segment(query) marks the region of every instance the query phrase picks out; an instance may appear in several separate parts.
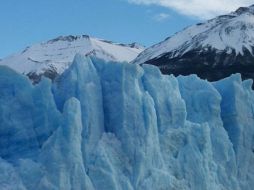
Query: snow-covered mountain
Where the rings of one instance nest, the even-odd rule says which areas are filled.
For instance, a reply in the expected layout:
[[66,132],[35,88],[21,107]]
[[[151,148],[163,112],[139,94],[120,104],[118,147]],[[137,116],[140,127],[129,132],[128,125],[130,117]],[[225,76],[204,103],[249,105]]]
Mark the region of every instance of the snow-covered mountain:
[[197,24],[189,27],[168,38],[164,41],[147,49],[136,58],[134,62],[139,64],[146,63],[159,66],[164,73],[185,74],[189,74],[194,73],[198,74],[202,77],[212,80],[216,80],[236,72],[241,72],[244,76],[242,77],[254,76],[254,50],[254,5],[249,7],[242,7],[233,12],[226,15],[219,16],[206,22]]
[[37,44],[27,48],[20,53],[15,54],[0,60],[0,65],[6,65],[15,70],[19,72],[27,75],[31,78],[35,80],[41,76],[42,74],[47,76],[50,78],[54,78],[56,74],[60,74],[70,65],[73,60],[74,56],[78,53],[85,55],[89,54],[108,61],[117,61],[122,62],[124,61],[129,62],[133,60],[144,48],[136,43],[128,44],[123,44],[113,43],[113,42],[95,38],[86,35],[78,36],[61,36],[55,39],[51,40],[47,42]]

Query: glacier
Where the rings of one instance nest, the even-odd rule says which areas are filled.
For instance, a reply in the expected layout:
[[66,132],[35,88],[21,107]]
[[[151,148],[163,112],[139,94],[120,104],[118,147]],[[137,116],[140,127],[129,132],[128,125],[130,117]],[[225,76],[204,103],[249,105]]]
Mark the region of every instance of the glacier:
[[43,78],[39,84],[33,85],[27,77],[16,72],[5,66],[0,66],[0,189],[7,190],[102,190],[200,190],[252,190],[254,185],[254,93],[251,88],[252,84],[251,80],[242,81],[239,73],[230,77],[213,83],[200,79],[195,75],[175,77],[171,75],[162,75],[157,67],[149,65],[140,66],[135,64],[107,62],[94,57],[87,57],[80,55],[76,55],[72,65],[52,83],[49,79]]

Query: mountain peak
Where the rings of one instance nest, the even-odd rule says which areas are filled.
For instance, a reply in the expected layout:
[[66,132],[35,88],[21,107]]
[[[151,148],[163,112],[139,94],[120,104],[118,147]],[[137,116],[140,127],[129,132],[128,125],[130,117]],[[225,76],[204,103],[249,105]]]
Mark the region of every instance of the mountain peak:
[[248,7],[241,7],[237,9],[234,13],[237,13],[235,14],[239,15],[246,13],[249,13],[254,14],[254,5],[252,5]]
[[1,60],[0,61],[0,65],[6,65],[19,72],[27,75],[32,76],[32,78],[43,75],[46,73],[50,73],[50,78],[54,78],[55,74],[60,74],[72,63],[73,59],[76,54],[88,55],[92,55],[97,57],[106,61],[129,62],[136,58],[139,53],[144,50],[144,49],[137,45],[137,43],[131,44],[121,44],[106,40],[95,38],[88,35],[68,35],[66,36],[60,36],[51,40],[37,44],[28,47],[20,53],[15,54]]
[[50,40],[46,43],[53,43],[59,41],[65,41],[72,42],[79,39],[86,38],[84,39],[88,39],[91,37],[88,35],[75,35],[77,36],[72,35],[69,35],[65,36],[60,36],[51,40]]
[[227,77],[234,73],[241,73],[243,79],[254,78],[254,5],[247,7],[241,7],[234,12],[211,19],[205,22],[188,27],[159,43],[143,51],[133,62],[139,64],[143,64],[143,63],[155,65],[159,67],[163,73],[168,74],[183,75],[196,74],[200,77],[211,81],[215,81]]
[[178,57],[183,55],[193,50],[197,50],[205,51],[211,49],[218,52],[224,51],[228,54],[234,53],[236,55],[244,55],[245,51],[253,55],[254,41],[254,5],[248,7],[242,7],[238,9],[234,12],[226,15],[219,16],[206,22],[197,24],[186,28],[161,42],[147,49],[139,55],[135,61],[137,63],[143,63],[149,60],[158,58],[167,53],[170,58]]

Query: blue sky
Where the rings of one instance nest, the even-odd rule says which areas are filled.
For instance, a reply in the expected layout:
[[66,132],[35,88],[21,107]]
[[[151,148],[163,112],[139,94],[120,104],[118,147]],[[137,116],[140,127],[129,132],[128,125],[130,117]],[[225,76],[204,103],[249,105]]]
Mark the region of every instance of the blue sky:
[[[0,37],[0,58],[21,50],[27,46],[31,45],[38,42],[46,41],[61,35],[71,35],[87,34],[96,37],[123,43],[139,42],[147,47],[162,40],[187,26],[197,23],[205,19],[203,15],[197,15],[186,12],[187,14],[177,8],[166,4],[161,4],[160,0],[156,1],[152,0],[138,0],[134,1],[130,0],[40,0],[2,0],[0,6],[0,22],[1,26]],[[168,0],[171,2],[175,0]]]
[[85,34],[114,41],[123,43],[138,42],[147,46],[160,41],[177,31],[191,24],[198,22],[198,19],[190,18],[178,14],[166,8],[154,5],[150,6],[142,6],[129,3],[123,0],[35,0],[6,0],[1,2],[0,9],[0,44],[0,58],[21,50],[29,45],[54,38],[60,35],[79,34]]

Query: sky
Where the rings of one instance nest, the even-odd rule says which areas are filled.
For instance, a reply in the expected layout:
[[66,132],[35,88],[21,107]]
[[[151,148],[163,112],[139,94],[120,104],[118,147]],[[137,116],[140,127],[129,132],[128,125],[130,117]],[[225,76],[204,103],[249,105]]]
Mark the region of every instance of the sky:
[[27,46],[49,40],[57,37],[61,35],[79,35],[84,34],[121,43],[128,43],[137,42],[147,47],[159,42],[190,25],[201,22],[212,17],[232,11],[241,6],[247,6],[254,4],[254,0],[2,0],[0,6],[0,58],[2,58],[16,52],[22,51]]

